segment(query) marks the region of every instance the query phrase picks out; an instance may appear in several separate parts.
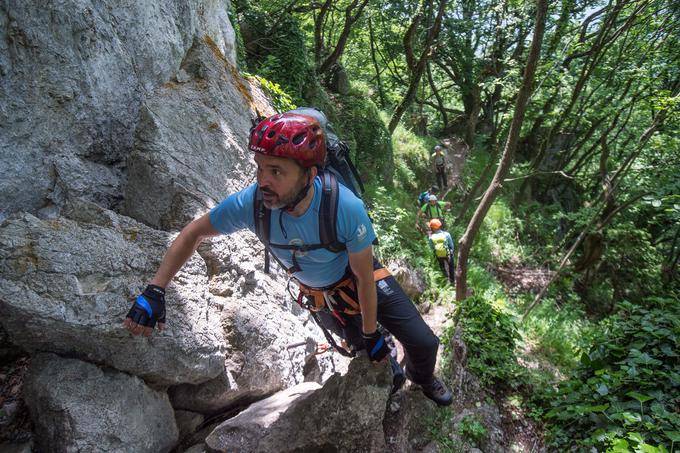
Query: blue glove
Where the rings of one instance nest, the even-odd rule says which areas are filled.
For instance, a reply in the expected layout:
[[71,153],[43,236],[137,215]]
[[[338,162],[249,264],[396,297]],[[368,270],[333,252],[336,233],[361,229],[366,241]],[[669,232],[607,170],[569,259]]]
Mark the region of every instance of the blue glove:
[[376,362],[382,361],[390,351],[384,336],[377,330],[371,334],[363,334],[364,343],[370,360]]
[[165,289],[155,285],[148,285],[142,294],[138,296],[128,313],[126,317],[126,326],[135,328],[135,324],[153,329],[157,323],[165,323]]

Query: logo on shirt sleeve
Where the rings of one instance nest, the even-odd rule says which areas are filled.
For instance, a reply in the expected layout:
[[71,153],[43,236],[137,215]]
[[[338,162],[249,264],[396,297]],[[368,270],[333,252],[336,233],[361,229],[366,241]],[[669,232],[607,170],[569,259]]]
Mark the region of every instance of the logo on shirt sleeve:
[[362,224],[360,224],[356,230],[357,238],[359,242],[363,241],[366,237],[368,232],[367,229],[366,225]]

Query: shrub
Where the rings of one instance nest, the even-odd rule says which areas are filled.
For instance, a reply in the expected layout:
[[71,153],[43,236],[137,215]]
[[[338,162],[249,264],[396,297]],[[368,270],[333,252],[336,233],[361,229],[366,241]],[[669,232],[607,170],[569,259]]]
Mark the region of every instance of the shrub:
[[680,320],[680,302],[676,299],[649,298],[645,307],[622,302],[619,313],[601,322],[601,334],[590,351],[582,356],[580,365],[571,378],[564,382],[555,390],[549,390],[540,396],[545,413],[544,418],[549,429],[548,443],[560,451],[594,449],[598,451],[630,451],[659,452],[670,451],[680,439],[680,356],[679,352]]
[[508,385],[514,386],[520,370],[514,354],[516,342],[520,339],[516,326],[510,315],[498,309],[477,295],[466,299],[459,303],[454,314],[454,325],[447,328],[446,336],[450,337],[458,324],[463,323],[463,337],[468,349],[468,360],[467,367],[478,376],[483,385],[490,388],[501,388]]

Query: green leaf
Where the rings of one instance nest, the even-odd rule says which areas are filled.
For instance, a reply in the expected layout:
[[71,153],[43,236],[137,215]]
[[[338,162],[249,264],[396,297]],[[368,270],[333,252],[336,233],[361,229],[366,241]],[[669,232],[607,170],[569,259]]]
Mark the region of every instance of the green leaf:
[[629,444],[625,439],[617,438],[612,441],[612,447],[609,451],[616,453],[628,453],[630,452],[629,448],[628,450]]
[[631,432],[630,434],[629,432],[627,438],[637,443],[644,443],[644,440],[640,433],[635,432]]
[[640,414],[628,412],[624,412],[622,415],[626,423],[633,424],[635,424],[641,422],[641,418]]
[[609,408],[609,404],[605,404],[601,405],[593,405],[585,406],[583,409],[583,413],[599,412],[603,412],[607,409]]
[[626,395],[631,397],[637,400],[641,403],[643,403],[652,399],[654,399],[654,397],[646,395],[633,391],[626,393]]
[[680,432],[676,431],[664,431],[664,434],[673,442],[680,442]]
[[635,451],[637,452],[648,453],[659,453],[660,450],[658,448],[648,444],[644,443],[640,444],[639,444]]

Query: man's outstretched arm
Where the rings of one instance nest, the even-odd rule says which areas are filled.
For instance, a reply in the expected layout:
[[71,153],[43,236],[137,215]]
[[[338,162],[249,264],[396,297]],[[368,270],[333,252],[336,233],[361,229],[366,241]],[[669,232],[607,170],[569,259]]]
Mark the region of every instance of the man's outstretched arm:
[[165,288],[205,238],[221,234],[212,225],[210,221],[210,215],[208,213],[193,221],[183,228],[166,253],[160,265],[158,270],[150,283]]
[[220,234],[211,224],[209,213],[193,221],[184,228],[173,242],[163,258],[158,270],[144,292],[136,300],[122,324],[134,335],[150,336],[154,327],[157,321],[159,330],[163,329],[165,322],[165,289],[172,279],[198,247],[202,240],[208,237]]

